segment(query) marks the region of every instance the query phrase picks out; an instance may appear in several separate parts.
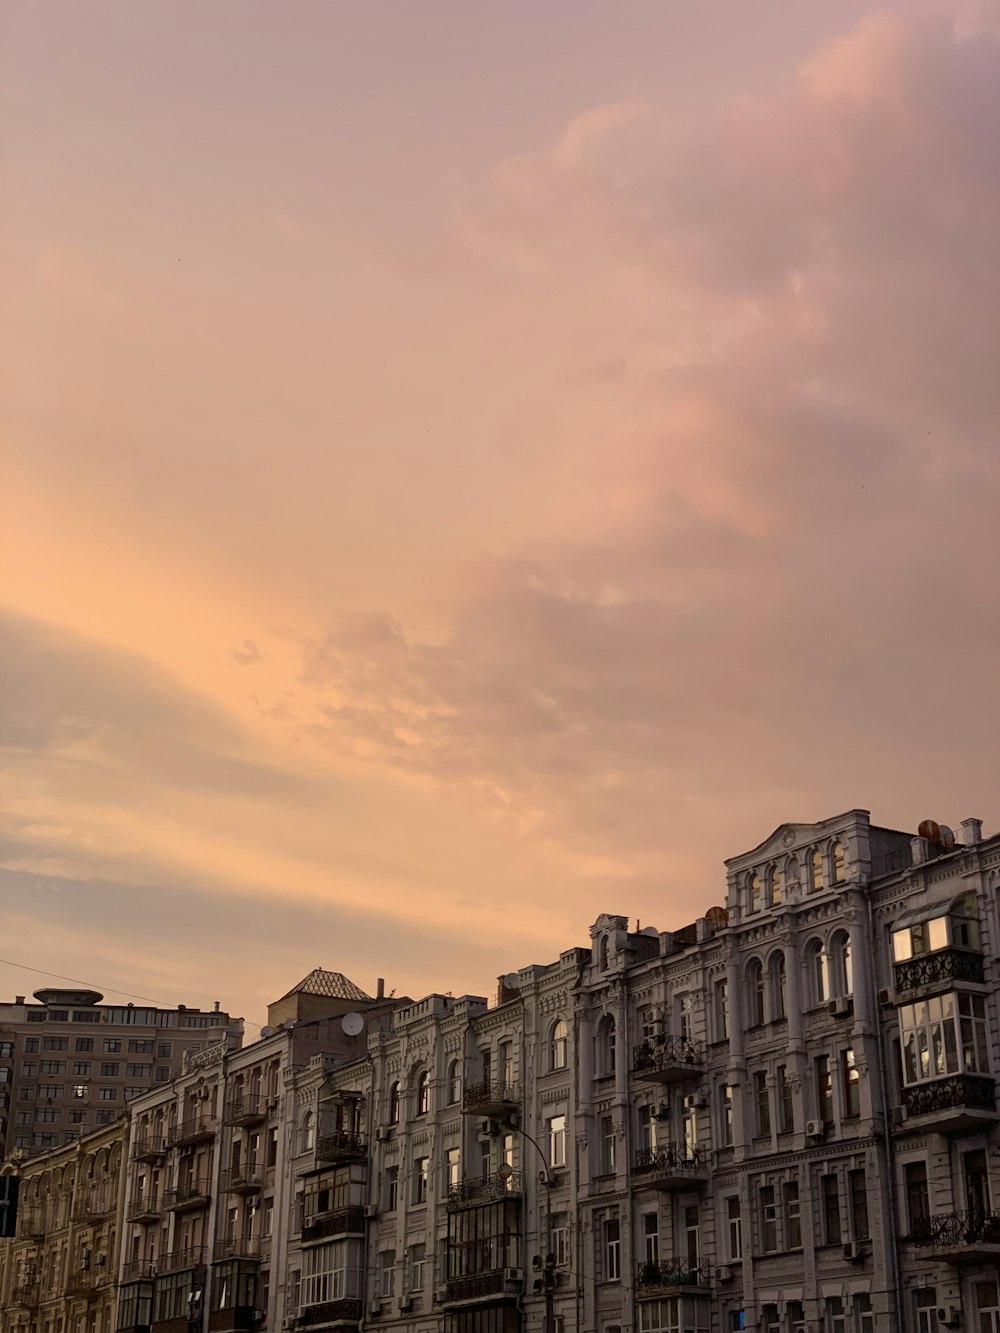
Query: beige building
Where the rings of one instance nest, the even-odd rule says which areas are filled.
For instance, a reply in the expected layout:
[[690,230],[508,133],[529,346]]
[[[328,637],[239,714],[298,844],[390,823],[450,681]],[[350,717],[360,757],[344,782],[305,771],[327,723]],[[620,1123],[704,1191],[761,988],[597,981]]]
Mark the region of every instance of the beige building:
[[20,1164],[17,1238],[0,1241],[0,1325],[5,1333],[109,1333],[115,1326],[118,1241],[124,1180],[122,1168],[126,1122],[122,1120],[92,1132],[65,1146]]
[[104,1004],[98,991],[46,987],[33,993],[37,1003],[27,1003],[22,995],[0,1006],[0,1157],[16,1148],[24,1156],[67,1144],[96,1127],[110,1124],[124,1114],[128,1101],[154,1086],[167,1083],[181,1070],[184,1054],[224,1038],[237,1045],[242,1036],[243,1019],[233,1019],[216,1005],[210,1012],[181,1005],[174,1009]]

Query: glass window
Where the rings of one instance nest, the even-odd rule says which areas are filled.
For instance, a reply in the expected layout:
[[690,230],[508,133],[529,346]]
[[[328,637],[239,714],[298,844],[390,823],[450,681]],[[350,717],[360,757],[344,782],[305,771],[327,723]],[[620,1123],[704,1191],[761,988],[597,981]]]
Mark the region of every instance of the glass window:
[[613,1117],[603,1117],[601,1121],[601,1144],[602,1148],[601,1165],[603,1174],[613,1174],[616,1169],[616,1147],[617,1141]]
[[461,1182],[460,1159],[460,1149],[456,1146],[447,1149],[445,1155],[445,1165],[446,1187],[450,1190],[458,1188]]
[[843,1297],[837,1296],[826,1297],[825,1303],[826,1325],[826,1333],[846,1333],[846,1320]]
[[659,1263],[659,1219],[657,1213],[645,1213],[642,1218],[642,1231],[643,1259],[645,1263],[655,1264]]
[[419,1156],[414,1161],[414,1178],[413,1203],[417,1205],[427,1203],[429,1179],[429,1156]]
[[731,1086],[727,1084],[722,1084],[719,1089],[720,1111],[720,1118],[722,1133],[722,1142],[725,1147],[733,1144],[733,1091]]
[[755,872],[750,875],[748,882],[747,904],[749,913],[755,913],[763,909],[763,888],[760,876]]
[[386,1173],[386,1192],[385,1211],[390,1212],[395,1212],[398,1206],[399,1165],[394,1165],[387,1168]]
[[810,892],[816,892],[822,890],[825,886],[824,862],[822,852],[815,848],[810,855]]
[[899,1008],[904,1083],[910,1085],[958,1072],[989,1073],[988,1050],[988,1031],[984,996],[961,992],[938,996]]
[[821,1192],[824,1221],[825,1243],[830,1244],[840,1243],[842,1237],[840,1216],[839,1183],[837,1175],[833,1173],[821,1175]]
[[913,1295],[917,1333],[938,1333],[939,1326],[937,1316],[938,1302],[936,1288],[917,1288]]
[[723,980],[716,983],[715,990],[715,1015],[717,1039],[721,1041],[729,1039],[729,1018],[728,987],[727,982]]
[[102,1101],[112,1101],[118,1099],[118,1089],[114,1087],[99,1087],[98,1092],[98,1099]]
[[829,1056],[821,1055],[814,1058],[814,1065],[816,1085],[817,1109],[819,1119],[826,1124],[832,1123],[834,1118],[833,1082]]
[[553,1025],[550,1042],[550,1069],[559,1070],[567,1067],[568,1059],[568,1027],[564,1020],[560,1019]]
[[869,1229],[866,1174],[863,1169],[848,1171],[848,1184],[851,1212],[852,1237],[856,1241],[868,1240],[870,1236]]
[[843,883],[846,877],[846,863],[844,847],[838,842],[834,842],[832,849],[833,883],[838,884]]
[[762,1246],[764,1253],[771,1253],[778,1250],[778,1215],[776,1189],[772,1184],[766,1184],[759,1187],[760,1217]]
[[23,1044],[24,1053],[38,1053],[40,1049],[40,1040],[36,1037],[25,1037]]
[[399,1123],[400,1115],[400,1091],[398,1082],[393,1082],[389,1088],[388,1103],[388,1124],[394,1125]]
[[620,1224],[618,1218],[607,1218],[604,1223],[605,1265],[605,1281],[619,1281],[621,1276],[621,1251]]
[[867,1293],[856,1293],[852,1296],[852,1302],[855,1313],[856,1327],[857,1333],[874,1333],[875,1329],[871,1298]]
[[427,1071],[420,1071],[417,1078],[415,1113],[419,1116],[426,1115],[429,1109],[429,1075]]
[[788,1133],[794,1131],[794,1105],[793,1088],[786,1065],[777,1066],[777,1075],[779,1110],[779,1132]]
[[42,1049],[49,1051],[63,1051],[68,1050],[69,1042],[68,1036],[47,1036],[43,1038]]
[[76,1037],[74,1047],[77,1052],[92,1052],[94,1049],[94,1039],[90,1037]]
[[813,939],[807,947],[807,957],[814,1003],[819,1004],[824,1003],[830,999],[829,971],[828,958],[821,941]]
[[847,1048],[842,1053],[842,1073],[844,1096],[844,1117],[849,1118],[855,1118],[859,1116],[861,1111],[860,1100],[860,1077],[853,1048]]
[[930,1214],[927,1170],[926,1161],[919,1160],[904,1163],[904,1189],[909,1230],[911,1235],[920,1235],[926,1228]]
[[120,1053],[122,1049],[122,1043],[120,1039],[107,1038],[103,1040],[103,1051],[106,1053]]
[[783,895],[783,872],[781,866],[773,866],[770,872],[769,881],[769,893],[770,905],[776,906],[781,904]]
[[743,1255],[742,1238],[742,1224],[740,1200],[738,1196],[729,1196],[726,1202],[729,1248],[729,1258],[734,1261],[742,1259]]
[[779,1020],[787,1017],[787,979],[785,959],[783,952],[777,952],[770,961],[771,995],[771,1020]]
[[551,1222],[551,1250],[555,1257],[556,1264],[561,1266],[569,1263],[570,1256],[569,1239],[569,1213],[561,1212],[552,1215]]
[[425,1279],[424,1275],[425,1271],[426,1245],[422,1242],[414,1244],[410,1247],[410,1290],[418,1292],[423,1290]]
[[448,1067],[447,1081],[448,1101],[450,1105],[457,1104],[461,1099],[461,1068],[459,1060],[452,1060]]
[[396,1255],[394,1250],[386,1250],[379,1253],[379,1268],[380,1278],[379,1293],[382,1298],[390,1298],[394,1295]]
[[750,1026],[761,1026],[765,1021],[765,990],[762,966],[758,959],[752,959],[747,966],[747,988],[748,1010]]
[[797,1249],[802,1245],[799,1189],[798,1182],[794,1180],[787,1180],[783,1183],[782,1191],[785,1219],[785,1244],[787,1249]]
[[552,1117],[548,1122],[549,1156],[549,1162],[552,1167],[565,1166],[566,1160],[566,1116],[563,1114]]
[[761,1071],[754,1074],[753,1078],[754,1096],[756,1111],[756,1131],[759,1136],[768,1136],[771,1132],[771,1124],[769,1090],[767,1086],[767,1076],[765,1072]]

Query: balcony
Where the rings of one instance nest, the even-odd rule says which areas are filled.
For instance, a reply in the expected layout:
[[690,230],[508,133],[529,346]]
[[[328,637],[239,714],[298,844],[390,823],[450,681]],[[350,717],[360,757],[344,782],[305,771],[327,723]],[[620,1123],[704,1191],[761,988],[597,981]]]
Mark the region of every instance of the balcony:
[[207,1112],[186,1118],[170,1128],[167,1135],[167,1147],[173,1147],[190,1145],[208,1141],[214,1138],[218,1128],[218,1117]]
[[364,1209],[359,1206],[348,1206],[306,1216],[302,1226],[302,1242],[307,1243],[346,1235],[364,1235],[365,1221]]
[[15,1287],[13,1294],[12,1305],[17,1308],[26,1309],[36,1309],[40,1303],[40,1285],[36,1282],[28,1282]]
[[247,1194],[259,1192],[263,1185],[264,1172],[262,1167],[255,1163],[249,1163],[238,1166],[234,1166],[222,1172],[222,1188],[225,1193]]
[[446,1285],[444,1305],[472,1303],[491,1303],[497,1301],[514,1300],[523,1292],[523,1273],[521,1269],[503,1268],[485,1272],[448,1278]]
[[995,1082],[991,1076],[974,1074],[956,1074],[931,1082],[912,1085],[904,1089],[904,1099],[907,1127],[943,1133],[962,1133],[985,1128],[997,1120]]
[[26,1238],[39,1243],[44,1239],[46,1231],[45,1215],[43,1209],[24,1209],[19,1216],[17,1230],[19,1238]]
[[201,1180],[191,1180],[165,1191],[165,1206],[170,1211],[178,1212],[207,1207],[210,1201],[208,1182]]
[[446,1204],[449,1211],[473,1205],[521,1196],[521,1174],[508,1168],[506,1171],[496,1172],[482,1178],[470,1178],[449,1186]]
[[981,953],[953,947],[949,947],[934,952],[920,955],[894,964],[894,978],[897,1001],[907,992],[921,992],[941,987],[949,990],[954,982],[965,982],[985,984],[984,961]]
[[1000,1258],[1000,1213],[992,1212],[968,1211],[933,1215],[919,1222],[906,1239],[919,1248],[933,1250],[934,1256],[949,1260],[955,1264],[995,1262]]
[[702,1043],[669,1035],[645,1040],[636,1048],[633,1064],[633,1075],[639,1079],[667,1084],[685,1081],[699,1076],[704,1072],[705,1054]]
[[296,1323],[301,1327],[314,1327],[322,1325],[357,1325],[361,1322],[363,1308],[361,1300],[351,1299],[342,1299],[303,1308]]
[[147,1224],[154,1223],[159,1220],[162,1214],[163,1206],[159,1193],[146,1191],[138,1194],[131,1200],[126,1211],[126,1220],[131,1223],[140,1224]]
[[463,1094],[463,1113],[476,1115],[495,1120],[508,1121],[519,1112],[521,1100],[521,1091],[516,1085],[498,1080],[486,1080],[480,1083],[467,1087]]
[[163,1136],[159,1134],[146,1134],[136,1139],[133,1145],[133,1157],[136,1161],[151,1164],[156,1164],[162,1161],[165,1154],[166,1148]]
[[640,1298],[676,1294],[694,1290],[694,1294],[707,1294],[711,1280],[711,1269],[709,1264],[692,1262],[686,1258],[674,1257],[654,1263],[650,1262],[639,1263],[637,1271],[637,1294]]
[[115,1203],[108,1190],[97,1189],[86,1191],[74,1200],[71,1211],[71,1221],[76,1222],[90,1222],[98,1220],[114,1211]]
[[228,1107],[225,1114],[225,1123],[232,1126],[245,1127],[251,1127],[260,1124],[267,1118],[268,1108],[266,1099],[258,1095],[248,1095],[233,1101]]
[[161,1256],[155,1265],[155,1270],[158,1275],[170,1274],[203,1267],[205,1263],[205,1247],[198,1246],[171,1251]]
[[122,1282],[127,1283],[155,1278],[158,1268],[158,1260],[151,1257],[132,1260],[125,1263],[122,1270]]
[[333,1164],[364,1160],[367,1156],[368,1148],[366,1135],[356,1131],[343,1129],[318,1137],[316,1145],[316,1163]]
[[65,1287],[66,1294],[72,1296],[87,1296],[94,1295],[107,1279],[105,1269],[96,1269],[89,1265],[71,1269],[66,1278]]
[[244,1259],[254,1261],[259,1260],[261,1256],[261,1242],[258,1236],[237,1238],[226,1238],[219,1242],[215,1251],[216,1260]]
[[691,1148],[682,1143],[667,1143],[653,1148],[637,1150],[633,1165],[633,1174],[637,1179],[636,1183],[642,1186],[650,1186],[666,1191],[678,1191],[689,1190],[708,1181],[711,1162],[711,1151],[699,1147]]

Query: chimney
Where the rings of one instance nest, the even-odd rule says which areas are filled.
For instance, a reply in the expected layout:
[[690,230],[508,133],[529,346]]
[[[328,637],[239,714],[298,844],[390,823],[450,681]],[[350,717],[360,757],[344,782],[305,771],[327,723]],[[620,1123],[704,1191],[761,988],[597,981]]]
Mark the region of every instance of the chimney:
[[981,842],[982,838],[982,819],[969,818],[961,821],[962,836],[962,840],[965,846],[972,846]]
[[380,1000],[384,999],[384,991],[385,983],[384,978],[378,977],[377,982],[376,999]]
[[17,995],[15,998],[15,1005],[23,1005],[25,1002],[25,996],[21,995]]
[[221,1005],[219,1000],[215,1000],[213,1007],[213,1012],[219,1013],[221,1009]]

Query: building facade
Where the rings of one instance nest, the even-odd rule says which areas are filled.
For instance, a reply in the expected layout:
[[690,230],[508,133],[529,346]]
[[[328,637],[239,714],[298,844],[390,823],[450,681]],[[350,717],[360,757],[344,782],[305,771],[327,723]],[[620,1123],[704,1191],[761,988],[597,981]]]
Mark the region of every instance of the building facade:
[[586,945],[503,976],[494,996],[367,997],[334,974],[316,974],[271,1007],[276,1030],[238,1052],[225,1044],[189,1055],[182,1076],[130,1103],[116,1328],[122,1333],[365,1332],[442,1333],[941,1333],[945,1328],[1000,1333],[1000,1139],[995,1082],[1000,1063],[1000,835],[984,839],[979,820],[965,820],[958,838],[928,821],[917,835],[879,827],[857,809],[814,824],[784,824],[757,847],[728,861],[719,906],[674,932],[631,928],[627,916],[601,914]]

